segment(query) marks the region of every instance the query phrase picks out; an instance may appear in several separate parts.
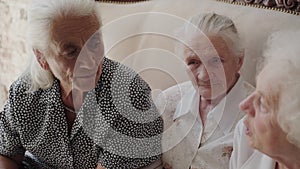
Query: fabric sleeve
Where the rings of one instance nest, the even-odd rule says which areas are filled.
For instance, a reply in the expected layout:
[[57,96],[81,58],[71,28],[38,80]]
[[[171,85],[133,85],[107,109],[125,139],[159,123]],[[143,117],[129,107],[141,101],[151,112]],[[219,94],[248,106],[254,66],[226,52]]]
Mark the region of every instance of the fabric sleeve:
[[103,149],[103,155],[99,159],[100,164],[108,169],[112,169],[119,168],[117,169],[140,168],[150,165],[161,158],[161,135],[163,131],[163,122],[161,117],[151,98],[151,90],[147,83],[140,77],[137,75],[131,80],[127,97],[122,98],[124,94],[116,99],[115,102],[123,104],[118,105],[114,104],[117,108],[119,113],[114,120],[114,122],[111,127],[111,131],[109,132],[105,147]]
[[14,127],[10,106],[10,101],[8,100],[3,111],[0,112],[0,154],[4,156],[11,157],[18,155],[23,155],[25,154],[25,150],[22,145],[19,137],[18,133]]

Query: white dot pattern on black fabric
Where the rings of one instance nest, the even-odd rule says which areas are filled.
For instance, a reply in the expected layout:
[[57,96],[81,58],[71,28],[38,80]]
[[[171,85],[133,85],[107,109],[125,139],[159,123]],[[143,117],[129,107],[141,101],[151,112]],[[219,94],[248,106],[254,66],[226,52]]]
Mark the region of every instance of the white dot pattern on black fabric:
[[[95,89],[89,92],[81,108],[78,113],[72,129],[70,138],[67,132],[67,125],[64,113],[64,109],[60,94],[59,82],[56,80],[51,88],[30,93],[27,92],[29,85],[28,75],[20,78],[14,82],[10,89],[10,96],[5,106],[4,111],[0,112],[0,154],[10,157],[18,154],[22,154],[26,151],[30,152],[35,158],[26,156],[26,165],[35,165],[35,168],[68,169],[75,169],[96,168],[98,161],[105,167],[109,169],[127,169],[143,167],[148,165],[161,157],[160,134],[162,133],[163,122],[158,112],[151,99],[149,86],[133,71],[125,66],[111,60],[104,58],[102,75]],[[112,87],[115,79],[119,79],[121,84],[130,84],[126,99],[122,101],[124,92],[113,92],[116,88]],[[134,146],[123,139],[128,137],[139,142]],[[116,106],[122,106],[122,113]],[[138,113],[132,111],[134,110],[142,113],[140,118]],[[120,69],[123,74],[116,74]],[[126,107],[121,103],[126,101]],[[121,95],[116,97],[116,93]],[[127,106],[129,102],[131,106]]]

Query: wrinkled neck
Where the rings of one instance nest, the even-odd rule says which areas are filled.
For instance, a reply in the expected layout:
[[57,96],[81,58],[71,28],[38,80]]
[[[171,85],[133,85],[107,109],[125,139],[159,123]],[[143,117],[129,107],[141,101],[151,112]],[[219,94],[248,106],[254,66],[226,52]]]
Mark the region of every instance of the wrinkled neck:
[[74,89],[66,89],[62,87],[61,90],[61,98],[63,102],[64,105],[76,111],[78,111],[82,105],[87,92],[82,91]]
[[272,158],[276,160],[278,164],[278,169],[299,169],[300,167],[300,148],[299,148],[294,145],[290,143],[288,144],[290,145],[286,145],[282,147],[277,147],[282,151],[278,152],[278,155],[273,157]]

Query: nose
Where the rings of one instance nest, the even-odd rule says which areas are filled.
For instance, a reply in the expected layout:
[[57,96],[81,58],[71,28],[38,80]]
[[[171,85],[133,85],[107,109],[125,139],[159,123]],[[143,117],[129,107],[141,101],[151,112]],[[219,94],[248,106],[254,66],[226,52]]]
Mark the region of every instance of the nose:
[[208,81],[209,79],[209,75],[204,65],[200,65],[198,68],[197,73],[199,74],[197,76],[199,80],[204,81]]
[[83,69],[89,69],[87,70],[95,68],[95,65],[96,61],[93,53],[89,52],[86,48],[83,48],[81,54],[80,60],[76,61],[79,63],[79,67]]
[[254,100],[254,95],[252,94],[249,96],[240,103],[239,106],[240,110],[247,114],[248,115],[254,117],[255,115],[255,110],[253,102]]

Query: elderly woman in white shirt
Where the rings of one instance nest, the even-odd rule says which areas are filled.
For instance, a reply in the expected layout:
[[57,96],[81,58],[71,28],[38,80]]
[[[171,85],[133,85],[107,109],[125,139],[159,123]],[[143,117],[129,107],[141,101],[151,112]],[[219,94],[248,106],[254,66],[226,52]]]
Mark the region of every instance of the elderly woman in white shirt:
[[240,109],[244,111],[247,115],[244,119],[239,122],[234,134],[234,151],[230,163],[230,169],[300,169],[300,111],[300,81],[299,77],[300,71],[300,50],[299,46],[300,40],[300,32],[277,32],[271,36],[267,44],[268,47],[264,54],[264,66],[257,78],[257,89],[246,99],[240,105]]
[[[229,160],[232,149],[233,133],[236,123],[242,118],[243,113],[239,111],[238,106],[239,102],[248,96],[254,88],[242,79],[239,71],[243,63],[243,50],[237,30],[232,20],[227,17],[213,13],[207,13],[194,16],[190,20],[179,32],[179,41],[184,42],[177,45],[177,51],[180,51],[183,56],[189,72],[192,83],[188,83],[185,90],[179,100],[171,96],[164,98],[168,103],[163,113],[164,125],[164,132],[162,145],[164,153],[163,158],[165,168],[182,169],[196,168],[207,169],[227,169],[229,165]],[[163,103],[158,98],[158,104]],[[163,94],[169,93],[167,89]],[[172,104],[177,106],[172,108]]]

